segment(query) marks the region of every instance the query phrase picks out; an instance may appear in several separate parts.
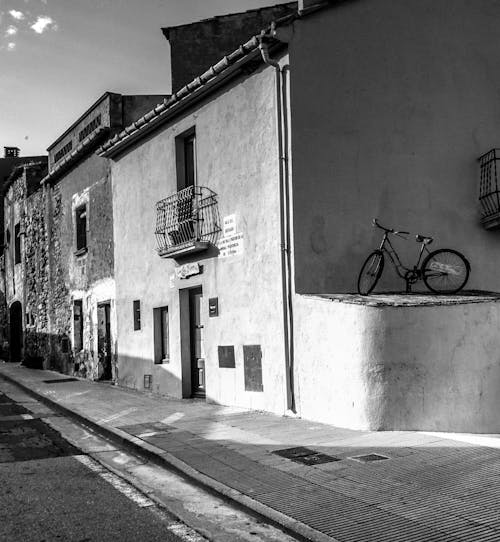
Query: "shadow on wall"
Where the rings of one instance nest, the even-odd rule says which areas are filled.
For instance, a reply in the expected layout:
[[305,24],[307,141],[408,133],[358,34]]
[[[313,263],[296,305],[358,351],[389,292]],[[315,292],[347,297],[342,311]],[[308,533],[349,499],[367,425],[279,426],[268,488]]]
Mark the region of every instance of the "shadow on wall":
[[[105,363],[111,363],[111,371],[114,379],[116,373],[114,356],[107,362],[100,355],[97,359],[93,352],[86,350],[74,353],[71,347],[71,342],[67,334],[51,334],[34,331],[28,327],[25,331],[24,342],[24,350],[21,361],[24,366],[35,369],[47,369],[94,380],[109,379],[105,377],[111,372],[106,370]],[[9,356],[10,361],[15,361]]]

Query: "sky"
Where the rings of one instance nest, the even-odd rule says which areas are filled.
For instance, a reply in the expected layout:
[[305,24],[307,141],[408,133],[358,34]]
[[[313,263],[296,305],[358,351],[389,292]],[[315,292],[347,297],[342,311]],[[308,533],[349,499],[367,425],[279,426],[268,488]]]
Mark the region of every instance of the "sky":
[[48,146],[106,91],[128,94],[165,94],[171,92],[170,75],[170,51],[168,43],[161,31],[162,27],[179,25],[219,15],[283,3],[288,0],[0,0],[0,146],[18,146],[22,156],[45,154]]

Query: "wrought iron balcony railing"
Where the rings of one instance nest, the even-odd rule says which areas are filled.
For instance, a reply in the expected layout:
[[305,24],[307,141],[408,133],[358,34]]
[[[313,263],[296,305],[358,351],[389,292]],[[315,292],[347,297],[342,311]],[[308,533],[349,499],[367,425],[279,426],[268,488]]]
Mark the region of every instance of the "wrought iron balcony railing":
[[480,191],[479,198],[481,206],[481,222],[486,229],[500,228],[500,149],[493,149],[488,152],[479,158],[480,168]]
[[159,255],[163,257],[174,257],[207,249],[212,245],[216,245],[219,234],[221,230],[216,195],[213,191],[205,187],[197,186],[190,186],[156,203],[157,215],[155,233]]

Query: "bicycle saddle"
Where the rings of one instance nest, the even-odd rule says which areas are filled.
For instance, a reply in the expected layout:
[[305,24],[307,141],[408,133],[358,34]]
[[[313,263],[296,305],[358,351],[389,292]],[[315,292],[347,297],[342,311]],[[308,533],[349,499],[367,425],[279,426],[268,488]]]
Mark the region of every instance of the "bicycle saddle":
[[434,238],[425,236],[418,234],[416,236],[416,241],[418,242],[422,242],[427,245],[433,242],[433,239]]

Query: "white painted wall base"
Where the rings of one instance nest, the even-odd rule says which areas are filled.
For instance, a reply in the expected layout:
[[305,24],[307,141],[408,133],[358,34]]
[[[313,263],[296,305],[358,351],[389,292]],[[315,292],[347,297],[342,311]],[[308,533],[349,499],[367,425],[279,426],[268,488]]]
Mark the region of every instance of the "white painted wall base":
[[335,301],[319,297],[296,296],[295,305],[297,402],[301,417],[350,428],[376,430],[414,430],[495,433],[500,431],[500,299],[492,296],[479,302],[470,302],[471,298],[464,297],[460,303],[451,305],[411,306],[380,305],[370,306]]

